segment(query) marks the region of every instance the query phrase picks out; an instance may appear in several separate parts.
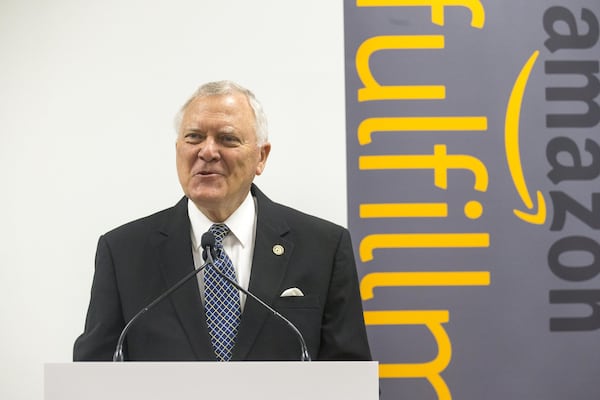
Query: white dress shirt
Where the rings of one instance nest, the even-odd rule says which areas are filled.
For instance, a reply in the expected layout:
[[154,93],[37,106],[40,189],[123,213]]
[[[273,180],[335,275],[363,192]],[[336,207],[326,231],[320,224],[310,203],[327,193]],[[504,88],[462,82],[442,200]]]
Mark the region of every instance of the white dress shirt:
[[[225,251],[232,261],[236,272],[237,283],[245,289],[248,288],[251,271],[256,229],[256,206],[254,198],[249,192],[247,197],[233,214],[224,223],[230,228],[230,233],[224,238],[223,245]],[[203,264],[201,244],[201,237],[214,223],[205,216],[195,205],[192,201],[188,199],[188,213],[191,225],[192,254],[196,268]],[[197,276],[201,296],[204,303],[204,275],[202,271]],[[240,292],[240,299],[242,310],[245,304],[246,296]]]

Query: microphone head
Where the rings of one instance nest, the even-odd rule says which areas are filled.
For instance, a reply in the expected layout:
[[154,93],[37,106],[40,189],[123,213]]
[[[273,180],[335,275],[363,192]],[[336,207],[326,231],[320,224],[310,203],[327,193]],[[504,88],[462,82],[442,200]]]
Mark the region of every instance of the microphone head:
[[207,231],[202,235],[201,240],[201,247],[203,250],[202,257],[205,262],[207,259],[207,255],[206,251],[208,247],[209,248],[211,253],[211,257],[216,258],[216,250],[215,252],[216,240],[214,235],[211,231]]

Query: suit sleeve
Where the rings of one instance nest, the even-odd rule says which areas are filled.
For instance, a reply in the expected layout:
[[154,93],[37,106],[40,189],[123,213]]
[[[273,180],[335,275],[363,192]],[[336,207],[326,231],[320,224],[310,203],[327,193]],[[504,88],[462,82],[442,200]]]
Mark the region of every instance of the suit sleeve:
[[319,360],[371,361],[371,355],[367,337],[358,283],[357,271],[349,232],[343,228],[335,255],[334,263],[322,323],[321,344],[318,357]]
[[120,298],[116,280],[113,258],[105,237],[100,237],[97,248],[95,263],[95,270],[89,306],[86,319],[84,332],[75,340],[73,355],[73,361],[111,361],[119,335],[124,326]]

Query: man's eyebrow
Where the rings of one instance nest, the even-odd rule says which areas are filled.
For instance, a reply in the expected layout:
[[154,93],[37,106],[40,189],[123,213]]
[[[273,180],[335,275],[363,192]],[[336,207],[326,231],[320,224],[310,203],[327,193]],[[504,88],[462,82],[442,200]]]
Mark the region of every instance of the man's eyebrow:
[[228,125],[220,128],[218,130],[219,133],[224,133],[228,134],[232,133],[236,133],[236,129],[233,127]]

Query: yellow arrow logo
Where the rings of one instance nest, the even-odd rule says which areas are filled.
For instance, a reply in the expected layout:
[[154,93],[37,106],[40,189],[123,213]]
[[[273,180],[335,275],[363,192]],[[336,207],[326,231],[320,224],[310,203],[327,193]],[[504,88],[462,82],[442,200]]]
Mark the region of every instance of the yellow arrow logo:
[[537,208],[531,198],[525,179],[522,167],[519,142],[519,131],[520,113],[525,89],[534,65],[539,54],[539,51],[535,51],[530,57],[521,70],[514,84],[507,106],[505,121],[505,148],[507,161],[510,173],[515,187],[522,201],[529,211],[527,212],[516,209],[512,210],[516,216],[526,222],[539,225],[544,223],[546,218],[546,204],[543,196],[541,192],[537,190]]

